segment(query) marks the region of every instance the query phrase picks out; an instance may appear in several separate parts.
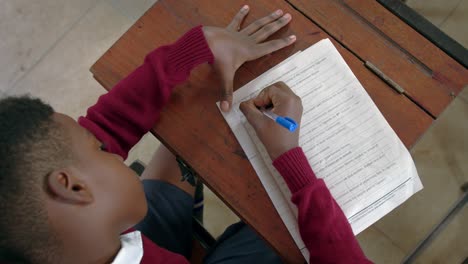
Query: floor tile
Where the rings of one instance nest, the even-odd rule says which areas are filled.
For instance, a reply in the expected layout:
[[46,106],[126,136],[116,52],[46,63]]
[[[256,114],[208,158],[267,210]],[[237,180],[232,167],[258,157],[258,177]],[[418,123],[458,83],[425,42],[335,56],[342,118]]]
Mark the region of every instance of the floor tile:
[[208,232],[214,236],[215,238],[222,234],[226,228],[230,225],[239,221],[238,216],[231,211],[212,191],[205,186],[204,191],[204,201],[205,205],[204,210],[204,225]]
[[133,161],[137,160],[137,159],[141,161],[145,164],[149,164],[150,161],[154,153],[160,145],[161,144],[158,139],[151,134],[152,133],[147,133],[130,151],[126,161],[124,162],[128,165],[130,165]]
[[106,91],[92,78],[89,68],[125,31],[131,24],[128,20],[109,5],[101,2],[87,14],[81,20],[38,64],[35,68],[14,87],[9,93],[15,94],[30,93],[46,100],[58,111],[69,115],[75,118],[85,113],[86,109],[97,101],[99,95]]
[[[437,147],[440,147],[440,151],[436,148],[433,152],[437,151],[435,158],[442,159],[447,165],[446,169],[448,175],[454,175],[459,185],[468,182],[468,165],[467,161],[468,153],[468,102],[463,96],[468,95],[468,90],[466,89],[456,98],[439,119],[434,126],[431,131],[436,141],[435,143]],[[421,146],[426,150],[430,149],[432,145]]]
[[56,44],[76,22],[94,6],[98,0],[43,0],[39,1],[21,0],[10,1],[8,0],[0,0],[0,30],[1,34],[0,47],[0,90],[8,90],[20,79]]
[[105,0],[111,5],[128,18],[133,21],[135,21],[145,13],[153,4],[157,2],[157,0],[134,0],[130,1],[126,0]]
[[440,26],[441,30],[443,31],[454,39],[466,48],[468,48],[468,0],[461,0],[460,3],[454,11]]
[[[137,0],[133,1],[115,0],[99,0],[64,1],[50,0],[34,1],[18,0],[12,1],[0,0],[0,30],[2,37],[0,44],[0,96],[6,91],[10,94],[31,93],[51,103],[57,111],[63,112],[75,118],[84,113],[105,91],[92,77],[88,69],[156,0]],[[465,161],[468,154],[468,88],[462,93],[412,151],[413,156],[425,189],[370,228],[359,235],[358,239],[368,257],[378,263],[398,263],[439,220],[460,195],[460,185],[468,180],[468,165]],[[440,25],[450,35],[466,46],[466,26],[467,0],[428,1],[420,0],[409,0],[408,4],[435,24]],[[419,258],[420,263],[450,263],[443,260],[459,262],[460,258],[468,254],[462,246],[467,244],[467,228],[461,224],[468,221],[465,209]],[[225,228],[240,219],[212,192],[205,187],[205,227],[215,236],[219,236]],[[138,159],[148,163],[159,142],[148,133],[130,153],[128,162]]]
[[454,11],[461,0],[447,0],[443,1],[437,0],[407,0],[406,3],[407,5],[423,16],[433,24],[439,26],[450,14],[450,13]]
[[464,101],[464,102],[468,103],[468,83],[464,88],[459,94],[458,97]]
[[466,48],[468,47],[468,33],[466,25],[468,25],[468,16],[466,15],[468,12],[468,0],[448,0],[444,1],[436,0],[408,0],[406,4],[439,28],[445,33]]
[[383,233],[373,226],[358,234],[357,238],[361,247],[368,259],[369,259],[375,263],[400,263],[404,256],[404,252],[396,245]]
[[[145,5],[150,1],[140,1],[139,9],[130,9],[131,4],[121,1],[103,1],[85,15],[79,23],[55,46],[51,50],[26,77],[19,82],[14,89],[10,90],[8,94],[17,94],[30,93],[43,99],[51,104],[57,111],[65,113],[74,118],[84,114],[87,108],[96,102],[99,95],[103,94],[105,91],[93,78],[88,68],[133,24],[135,19],[143,14]],[[239,220],[211,191],[206,190],[205,205],[205,224],[208,230],[215,236],[221,234],[228,225]],[[153,135],[147,134],[130,152],[126,163],[129,164],[137,158],[147,164],[160,143]],[[121,10],[129,14],[124,15]]]
[[[17,94],[30,93],[35,96],[41,97],[52,105],[56,111],[65,113],[76,119],[79,116],[85,114],[87,108],[96,102],[97,98],[106,91],[93,79],[89,70],[90,66],[134,23],[106,2],[101,2],[87,14],[81,20],[44,58],[13,90],[9,91],[10,94]],[[130,151],[127,163],[139,159],[147,163],[160,142],[152,135],[147,135]]]
[[416,263],[420,264],[431,263],[467,263],[463,262],[468,256],[468,207],[466,204],[464,208],[457,214],[428,246],[421,253],[416,259]]
[[413,249],[417,244],[442,218],[461,195],[461,185],[468,180],[468,165],[465,160],[468,155],[468,111],[468,105],[460,99],[456,99],[417,144],[411,152],[423,184],[425,188],[402,205],[376,223],[376,227],[383,232],[406,253]]

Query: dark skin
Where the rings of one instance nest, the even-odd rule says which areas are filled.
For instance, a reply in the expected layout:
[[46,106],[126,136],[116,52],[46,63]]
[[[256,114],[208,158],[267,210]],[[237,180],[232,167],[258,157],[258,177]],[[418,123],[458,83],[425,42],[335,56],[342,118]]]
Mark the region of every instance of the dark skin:
[[89,132],[68,116],[56,113],[53,118],[66,129],[71,139],[71,147],[74,154],[74,163],[66,168],[60,168],[56,170],[48,177],[46,182],[49,193],[46,205],[50,217],[51,225],[61,238],[63,248],[61,263],[85,263],[107,263],[111,261],[120,248],[120,234],[137,223],[145,216],[147,209],[146,200],[138,176],[124,164],[120,156],[106,152],[101,149],[102,144]]
[[[240,109],[254,129],[258,137],[265,147],[271,159],[274,160],[287,151],[298,146],[301,119],[303,110],[301,99],[283,82],[277,82],[263,89],[256,97],[244,102],[240,103]],[[282,127],[263,114],[259,109],[272,107],[271,111],[276,114],[282,116],[287,116],[294,119],[297,123],[299,127],[293,133]]]
[[249,6],[244,6],[238,13],[226,28],[204,27],[203,29],[209,45],[215,57],[214,67],[218,72],[221,77],[222,82],[221,109],[226,112],[229,111],[232,105],[233,85],[233,81],[235,73],[240,66],[247,61],[251,61],[285,47],[295,42],[296,36],[292,35],[281,39],[277,39],[263,42],[270,36],[289,23],[292,19],[289,13],[283,14],[283,10],[277,10],[269,15],[254,22],[241,30],[242,23],[249,11]]
[[[60,252],[57,252],[55,263],[110,263],[114,258],[120,249],[120,235],[143,219],[147,211],[147,204],[140,180],[136,174],[124,164],[120,156],[104,151],[101,143],[90,133],[71,118],[63,114],[55,113],[53,119],[65,128],[70,138],[70,147],[74,155],[74,160],[69,166],[55,169],[45,180],[45,204],[49,217],[50,225],[61,242]],[[227,28],[204,27],[203,31],[215,58],[214,68],[222,78],[222,111],[229,111],[232,103],[232,84],[235,72],[244,62],[258,58],[294,43],[295,36],[263,42],[264,40],[290,22],[291,17],[279,10],[240,30],[241,24],[248,12],[248,6],[244,6]],[[194,190],[187,182],[180,182],[181,175],[173,154],[162,146],[156,153],[142,176],[143,179],[158,179],[177,186],[193,196]]]

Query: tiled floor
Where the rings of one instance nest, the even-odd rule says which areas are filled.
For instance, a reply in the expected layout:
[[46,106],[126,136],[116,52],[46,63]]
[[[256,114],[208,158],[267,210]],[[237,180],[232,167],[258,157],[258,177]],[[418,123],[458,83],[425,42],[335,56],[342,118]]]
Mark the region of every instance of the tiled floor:
[[[0,1],[0,33],[2,37],[0,44],[0,94],[20,94],[29,93],[42,98],[51,104],[56,111],[62,112],[76,118],[83,114],[88,107],[95,103],[99,95],[104,94],[104,90],[92,77],[89,68],[156,0],[85,0],[81,1],[67,0],[48,0],[34,1],[34,5],[27,1]],[[220,235],[227,226],[240,220],[235,214],[209,190],[205,187],[205,220],[207,229],[215,236]],[[159,142],[149,133],[132,150],[127,160],[127,164],[136,159],[148,163],[153,151],[159,146]]]
[[[461,187],[463,183],[468,182],[468,165],[466,161],[468,154],[468,104],[464,98],[468,95],[468,88],[453,102],[414,148],[411,152],[424,186],[423,190],[416,194],[406,202],[376,223],[373,227],[380,232],[390,246],[384,244],[380,246],[368,241],[361,241],[368,239],[367,229],[364,235],[358,235],[366,253],[378,260],[388,254],[388,250],[402,252],[406,255],[413,249],[442,218],[453,204],[462,196]],[[462,212],[447,227],[428,249],[420,257],[420,263],[432,263],[461,263],[468,255],[468,247],[459,245],[468,245],[468,228],[461,225],[462,222],[468,223],[467,214],[468,210],[465,206]]]
[[[63,112],[75,118],[82,114],[104,91],[92,77],[89,68],[105,50],[109,48],[156,0],[44,0],[36,1],[18,0],[12,1],[0,0],[0,95],[5,94],[31,93],[44,99],[53,105],[57,111]],[[367,255],[378,263],[398,263],[406,256],[461,195],[460,187],[468,179],[468,90],[466,88],[412,151],[413,156],[425,188],[404,204],[357,237]],[[407,0],[408,4],[463,45],[468,48],[468,0]],[[418,258],[418,263],[461,263],[468,255],[468,209],[464,210],[453,219],[441,233]],[[205,219],[208,230],[218,236],[226,226],[239,219],[213,194],[207,189]],[[139,159],[146,162],[160,143],[148,134],[132,151],[128,160]]]
[[409,6],[422,15],[432,23],[438,27],[451,37],[463,45],[465,48],[468,47],[468,0],[407,0],[407,5]]

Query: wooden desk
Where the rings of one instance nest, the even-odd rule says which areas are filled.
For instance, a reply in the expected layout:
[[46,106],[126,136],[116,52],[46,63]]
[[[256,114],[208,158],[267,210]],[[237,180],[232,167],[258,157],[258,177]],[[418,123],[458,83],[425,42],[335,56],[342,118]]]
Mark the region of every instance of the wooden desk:
[[[220,3],[207,0],[192,1],[188,0],[160,0],[149,10],[92,66],[91,70],[97,80],[108,90],[143,62],[144,56],[158,46],[172,42],[192,27],[199,24],[225,26],[244,3],[250,4],[251,11],[245,23],[249,23],[279,8],[292,14],[293,19],[290,25],[273,36],[273,38],[295,34],[299,37],[294,45],[255,61],[245,64],[236,75],[235,88],[240,87],[297,51],[302,50],[324,38],[330,38],[385,117],[407,147],[411,147],[468,82],[468,71],[411,28],[373,0],[325,0],[321,1],[299,0],[224,1]],[[287,263],[300,263],[304,260],[278,215],[239,144],[214,103],[220,98],[219,84],[209,65],[203,65],[192,72],[191,78],[187,83],[176,88],[170,102],[153,130],[154,135],[175,153],[183,158],[202,178],[206,184],[234,211],[278,251]],[[406,95],[399,94],[363,65],[364,61],[370,61],[407,91]]]

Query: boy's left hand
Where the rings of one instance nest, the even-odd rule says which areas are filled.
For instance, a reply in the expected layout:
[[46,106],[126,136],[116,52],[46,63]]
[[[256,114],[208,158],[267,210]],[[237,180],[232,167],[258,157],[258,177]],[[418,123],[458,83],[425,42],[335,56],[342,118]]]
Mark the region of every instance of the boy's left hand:
[[221,109],[226,112],[230,110],[232,104],[233,86],[233,81],[235,72],[244,62],[256,59],[294,43],[296,39],[294,35],[284,38],[263,42],[268,37],[286,25],[291,21],[291,14],[283,14],[282,10],[278,10],[271,14],[258,20],[241,30],[241,24],[249,11],[249,6],[244,6],[236,15],[231,22],[226,28],[210,27],[203,27],[203,31],[209,46],[215,58],[214,66],[220,75],[223,83]]

